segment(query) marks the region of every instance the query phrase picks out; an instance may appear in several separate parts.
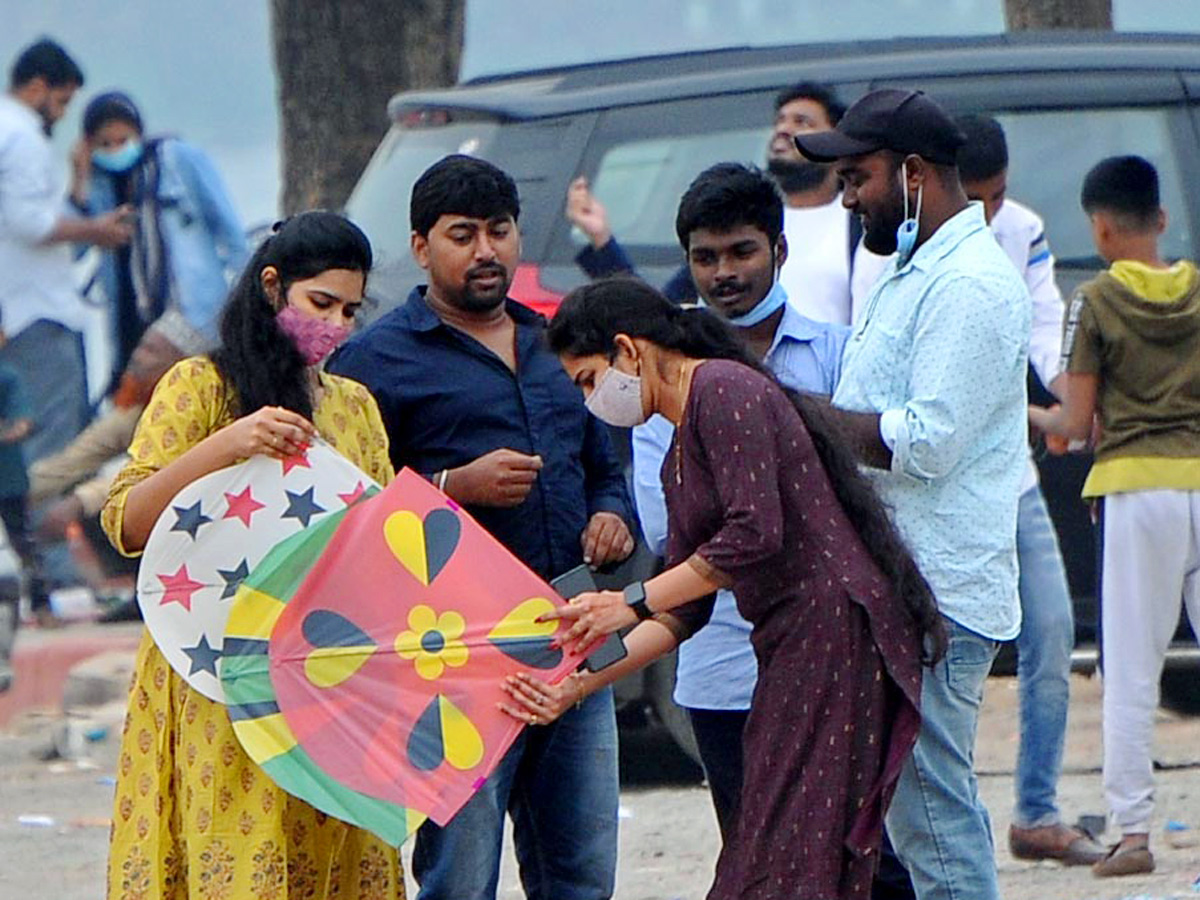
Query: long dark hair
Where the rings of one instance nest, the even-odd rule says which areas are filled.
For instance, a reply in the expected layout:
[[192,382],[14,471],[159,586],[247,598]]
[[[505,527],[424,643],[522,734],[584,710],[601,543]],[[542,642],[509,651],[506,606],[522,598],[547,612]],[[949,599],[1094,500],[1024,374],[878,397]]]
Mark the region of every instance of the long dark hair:
[[[601,354],[612,358],[617,333],[647,340],[658,346],[696,359],[724,359],[744,364],[778,383],[774,376],[750,351],[729,325],[707,310],[678,308],[649,286],[633,278],[614,278],[588,284],[567,295],[547,331],[549,345],[556,354],[576,357]],[[821,401],[812,396],[794,392],[780,385],[796,408],[810,436],[840,504],[879,569],[902,600],[923,638],[924,660],[930,665],[943,655],[947,640],[933,594],[870,484],[860,472],[849,441]]]
[[262,269],[272,265],[279,273],[281,294],[285,295],[291,284],[335,268],[368,273],[372,264],[372,252],[368,239],[357,226],[338,214],[316,210],[288,218],[257,249],[232,290],[220,323],[220,346],[210,356],[231,393],[230,404],[235,416],[250,414],[264,406],[280,406],[312,419],[313,402],[305,375],[305,361],[293,343],[280,329],[275,319],[277,310],[261,285]]

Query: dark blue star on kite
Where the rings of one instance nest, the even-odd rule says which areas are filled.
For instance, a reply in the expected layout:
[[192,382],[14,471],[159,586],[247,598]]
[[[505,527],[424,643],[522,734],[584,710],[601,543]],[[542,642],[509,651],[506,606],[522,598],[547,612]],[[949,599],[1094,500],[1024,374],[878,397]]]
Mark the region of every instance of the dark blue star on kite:
[[229,570],[217,570],[218,574],[225,582],[220,599],[224,600],[233,597],[241,584],[249,575],[248,561],[244,558],[235,569]]
[[213,648],[208,644],[206,636],[202,634],[197,646],[181,648],[191,661],[189,677],[205,670],[215,677],[217,676],[216,664],[221,655],[220,649]]
[[314,501],[314,492],[315,488],[310,486],[304,493],[295,493],[291,491],[285,491],[289,502],[288,508],[282,514],[282,518],[294,518],[300,521],[303,527],[307,528],[313,515],[327,511]]
[[172,507],[177,517],[176,521],[171,527],[171,531],[185,532],[195,541],[198,530],[205,524],[212,522],[211,518],[203,514],[201,508],[201,501],[198,501],[190,507]]

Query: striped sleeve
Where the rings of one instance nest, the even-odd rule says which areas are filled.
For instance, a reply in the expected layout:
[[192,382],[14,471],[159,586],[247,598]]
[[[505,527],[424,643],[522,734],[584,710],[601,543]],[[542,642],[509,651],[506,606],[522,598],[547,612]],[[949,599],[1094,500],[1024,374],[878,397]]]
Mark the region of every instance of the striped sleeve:
[[1030,244],[1027,266],[1033,266],[1045,262],[1051,258],[1050,248],[1044,231],[1040,231]]

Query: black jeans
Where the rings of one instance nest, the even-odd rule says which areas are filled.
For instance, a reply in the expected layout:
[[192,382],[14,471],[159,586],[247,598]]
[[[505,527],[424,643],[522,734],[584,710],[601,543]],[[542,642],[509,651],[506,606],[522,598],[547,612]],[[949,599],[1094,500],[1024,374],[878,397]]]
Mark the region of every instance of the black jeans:
[[872,885],[871,900],[916,900],[916,895],[909,874],[897,857],[885,829],[880,854],[880,863]]
[[49,597],[44,577],[44,571],[40,550],[29,533],[27,504],[25,495],[0,497],[0,519],[3,523],[10,544],[20,560],[28,581],[32,605],[34,609],[49,608]]
[[687,708],[713,802],[723,843],[730,838],[742,785],[743,761],[742,736],[749,713],[743,710],[710,710]]

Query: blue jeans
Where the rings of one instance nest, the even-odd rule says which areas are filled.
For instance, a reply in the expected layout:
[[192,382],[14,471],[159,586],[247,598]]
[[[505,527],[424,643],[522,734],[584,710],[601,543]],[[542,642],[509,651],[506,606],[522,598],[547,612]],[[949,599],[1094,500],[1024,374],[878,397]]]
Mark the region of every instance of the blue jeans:
[[579,709],[572,709],[551,726],[526,728],[482,787],[444,828],[427,821],[418,831],[412,859],[413,874],[420,887],[417,900],[494,900],[497,890],[506,810],[513,818],[515,848],[523,887],[528,900],[608,900],[614,891],[617,853],[618,793],[617,735],[611,689],[591,695]]
[[12,366],[23,378],[33,409],[34,430],[23,445],[26,461],[31,463],[62,448],[76,436],[87,423],[88,411],[86,376],[82,336],[58,323],[42,319],[31,324],[14,337],[0,352],[0,359]]
[[1020,572],[1019,589],[1023,620],[1017,643],[1020,711],[1020,739],[1015,782],[1016,802],[1013,824],[1027,828],[1052,825],[1061,821],[1056,802],[1056,787],[1061,771],[1069,701],[1070,655],[1074,645],[1074,627],[1071,599],[1056,534],[1039,487],[1034,487],[1020,497],[1017,533]]
[[888,833],[899,858],[910,873],[919,900],[999,900],[990,818],[978,795],[976,778],[973,769],[973,754],[983,687],[998,647],[996,642],[977,634],[944,617],[949,643],[947,654],[932,670],[925,670],[921,699],[923,722],[913,755],[904,767],[886,821]]

